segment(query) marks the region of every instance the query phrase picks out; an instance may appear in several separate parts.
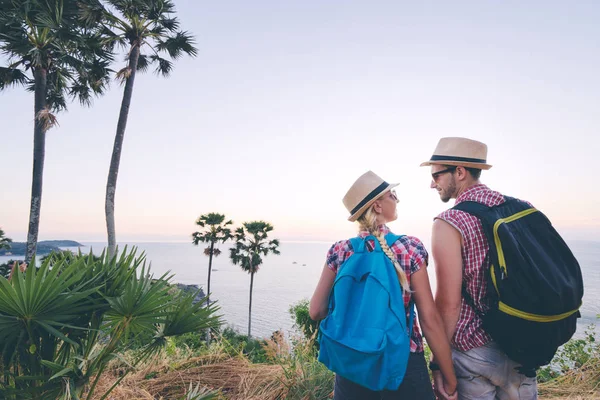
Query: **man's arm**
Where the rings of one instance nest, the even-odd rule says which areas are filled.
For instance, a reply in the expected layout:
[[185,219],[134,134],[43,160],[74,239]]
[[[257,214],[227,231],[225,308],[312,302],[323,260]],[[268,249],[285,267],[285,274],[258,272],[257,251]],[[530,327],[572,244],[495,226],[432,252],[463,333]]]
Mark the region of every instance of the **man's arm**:
[[462,238],[460,232],[448,223],[440,219],[436,219],[433,224],[432,237],[432,255],[434,260],[437,285],[436,288],[435,300],[436,306],[442,318],[446,333],[451,342],[454,335],[460,312],[462,292],[462,257],[461,250]]

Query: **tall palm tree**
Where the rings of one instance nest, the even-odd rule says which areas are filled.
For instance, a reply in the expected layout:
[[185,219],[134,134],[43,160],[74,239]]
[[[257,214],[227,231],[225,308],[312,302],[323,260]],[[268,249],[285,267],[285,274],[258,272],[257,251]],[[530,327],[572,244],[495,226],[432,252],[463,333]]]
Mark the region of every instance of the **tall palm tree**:
[[12,239],[5,237],[5,234],[3,230],[1,228],[0,231],[0,250],[4,249],[6,250],[10,250],[11,246],[10,243],[12,243]]
[[244,222],[242,226],[235,230],[235,246],[230,249],[230,257],[233,264],[238,265],[245,271],[251,275],[250,285],[249,306],[248,337],[251,338],[251,326],[252,296],[254,275],[259,269],[263,262],[261,255],[264,256],[271,254],[279,255],[279,240],[276,239],[268,240],[268,233],[274,229],[270,223],[263,221]]
[[[173,61],[186,54],[194,57],[197,53],[192,37],[187,32],[179,30],[179,20],[171,15],[176,11],[173,2],[168,0],[86,0],[82,14],[86,21],[104,24],[104,34],[113,42],[127,50],[127,65],[117,73],[117,77],[124,83],[124,91],[117,126],[106,189],[105,208],[109,255],[114,256],[116,245],[115,220],[114,216],[116,187],[123,142],[133,91],[135,77],[138,71],[145,72],[152,63],[156,66],[155,72],[167,77],[173,69]],[[171,60],[160,56],[165,53]]]
[[[200,216],[196,221],[197,225],[205,229],[202,231],[197,231],[192,234],[192,243],[197,246],[201,242],[210,244],[204,250],[204,254],[209,257],[208,274],[207,285],[206,302],[207,308],[210,304],[209,297],[211,292],[210,288],[212,264],[213,256],[217,258],[221,253],[220,249],[215,248],[215,244],[220,242],[224,243],[232,238],[231,229],[226,226],[233,224],[231,220],[225,221],[225,215],[217,213],[209,213]],[[206,331],[206,340],[208,344],[210,340],[210,330]]]
[[225,221],[225,215],[217,213],[209,213],[200,216],[196,221],[197,225],[205,229],[202,231],[197,231],[192,234],[192,243],[197,246],[201,242],[210,244],[204,249],[204,254],[209,257],[207,288],[207,292],[206,296],[207,300],[207,306],[209,303],[210,289],[212,262],[213,256],[217,257],[222,252],[214,245],[220,242],[224,243],[233,237],[231,229],[226,226],[233,224],[231,220]]
[[67,97],[78,98],[82,104],[90,105],[92,95],[102,94],[108,82],[110,54],[102,44],[98,32],[90,26],[84,26],[79,16],[79,8],[76,0],[0,0],[0,52],[8,58],[7,66],[0,66],[0,91],[16,85],[22,85],[34,93],[34,131],[33,166],[30,213],[27,239],[26,262],[31,260],[36,250],[39,226],[42,195],[46,132],[58,122],[54,113],[67,109]]

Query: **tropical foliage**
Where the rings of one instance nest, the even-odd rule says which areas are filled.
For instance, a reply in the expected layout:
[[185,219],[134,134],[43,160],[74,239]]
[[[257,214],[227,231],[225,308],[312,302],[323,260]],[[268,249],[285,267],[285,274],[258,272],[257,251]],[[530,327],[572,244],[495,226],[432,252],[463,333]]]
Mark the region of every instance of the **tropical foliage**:
[[11,282],[0,276],[0,340],[4,362],[0,367],[0,397],[8,399],[92,398],[98,383],[109,363],[129,348],[135,337],[149,334],[150,340],[136,352],[136,356],[104,394],[104,399],[127,373],[139,363],[154,355],[164,347],[170,337],[217,327],[221,324],[215,304],[207,307],[202,303],[193,304],[194,294],[173,293],[170,283],[171,276],[165,274],[156,280],[146,267],[143,255],[136,258],[135,250],[125,251],[119,256],[111,259],[104,253],[99,261],[92,256],[79,256],[74,259],[47,258],[39,268],[29,268],[23,273],[17,269]]

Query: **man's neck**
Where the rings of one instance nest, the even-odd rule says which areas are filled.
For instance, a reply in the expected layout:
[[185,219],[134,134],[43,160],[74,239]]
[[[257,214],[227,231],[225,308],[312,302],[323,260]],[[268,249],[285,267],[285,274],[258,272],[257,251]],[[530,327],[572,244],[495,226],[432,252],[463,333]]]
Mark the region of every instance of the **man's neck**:
[[472,187],[478,185],[482,183],[478,180],[474,180],[464,184],[457,192],[455,198],[454,196],[455,199],[459,197],[465,192]]

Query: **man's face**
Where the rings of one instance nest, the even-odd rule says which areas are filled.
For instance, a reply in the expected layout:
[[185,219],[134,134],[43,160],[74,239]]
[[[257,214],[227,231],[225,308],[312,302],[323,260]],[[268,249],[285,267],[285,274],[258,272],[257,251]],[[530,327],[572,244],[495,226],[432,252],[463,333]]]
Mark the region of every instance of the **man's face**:
[[444,203],[448,202],[452,198],[453,198],[456,192],[456,183],[454,173],[457,167],[444,165],[432,165],[431,170],[432,179],[430,187],[437,190],[441,199]]

